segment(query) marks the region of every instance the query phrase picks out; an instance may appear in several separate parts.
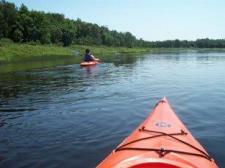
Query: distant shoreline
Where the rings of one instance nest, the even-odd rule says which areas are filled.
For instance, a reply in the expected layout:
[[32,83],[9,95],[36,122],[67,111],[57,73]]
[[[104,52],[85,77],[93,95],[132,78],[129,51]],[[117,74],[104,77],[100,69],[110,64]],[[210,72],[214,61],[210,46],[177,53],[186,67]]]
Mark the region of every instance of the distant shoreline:
[[119,57],[125,55],[129,57],[135,57],[138,53],[138,55],[148,53],[155,53],[162,54],[167,53],[192,52],[225,52],[225,49],[217,48],[156,48],[136,48],[114,47],[98,46],[76,45],[72,45],[68,47],[53,45],[30,44],[28,43],[13,43],[12,41],[4,42],[0,41],[0,74],[5,73],[11,72],[15,72],[27,70],[45,68],[50,68],[58,65],[79,64],[82,60],[85,49],[89,48],[94,55],[99,58],[107,62],[108,59],[112,56],[117,56]]
[[96,46],[76,45],[72,45],[68,47],[64,47],[55,45],[51,45],[31,44],[24,44],[9,42],[0,42],[0,64],[4,64],[11,63],[35,61],[53,60],[65,58],[73,58],[79,64],[81,60],[82,62],[82,57],[86,48],[90,49],[92,53],[98,57],[100,55],[130,53],[135,53],[148,52],[152,49],[148,48],[134,48],[116,47]]
[[140,53],[145,53],[153,51],[167,52],[170,51],[184,50],[215,51],[225,51],[225,49],[221,48],[137,48],[115,47],[99,46],[77,45],[72,45],[68,47],[65,47],[57,45],[48,45],[34,44],[24,43],[4,42],[0,41],[0,64],[17,63],[23,63],[39,61],[47,61],[65,59],[72,59],[76,63],[81,63],[85,49],[89,48],[93,54],[97,57],[102,56],[116,54],[122,54],[127,53],[131,54]]

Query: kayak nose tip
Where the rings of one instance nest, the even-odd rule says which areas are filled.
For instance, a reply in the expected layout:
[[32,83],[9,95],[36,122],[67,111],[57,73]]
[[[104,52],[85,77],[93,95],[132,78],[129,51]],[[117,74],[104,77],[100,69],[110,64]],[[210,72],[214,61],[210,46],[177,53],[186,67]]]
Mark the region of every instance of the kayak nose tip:
[[168,101],[165,95],[162,99],[162,101],[167,102],[168,102]]

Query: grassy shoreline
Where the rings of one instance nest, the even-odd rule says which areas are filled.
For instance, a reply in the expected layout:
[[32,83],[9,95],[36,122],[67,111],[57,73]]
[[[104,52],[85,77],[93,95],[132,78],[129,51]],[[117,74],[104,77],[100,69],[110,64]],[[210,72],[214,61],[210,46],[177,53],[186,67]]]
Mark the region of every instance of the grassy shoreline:
[[151,50],[148,48],[131,48],[117,47],[95,46],[76,45],[72,45],[69,47],[65,47],[54,45],[48,45],[26,44],[21,44],[9,42],[1,42],[0,40],[0,64],[10,63],[25,62],[34,61],[51,60],[70,58],[74,58],[79,63],[86,48],[90,49],[94,55],[98,56],[110,54],[127,53],[136,53],[147,52]]
[[[65,59],[72,59],[77,63],[79,63],[82,59],[82,57],[86,48],[89,48],[96,57],[100,57],[101,59],[101,56],[121,54],[127,53],[128,54],[135,54],[153,51],[159,51],[164,52],[162,51],[167,51],[187,50],[195,50],[197,49],[195,48],[136,48],[114,47],[98,46],[76,45],[72,45],[68,47],[65,47],[54,45],[28,44],[12,43],[14,42],[8,41],[1,41],[0,39],[0,64],[17,63],[43,61],[47,61]],[[207,50],[213,51],[219,49],[211,49],[204,48],[200,49],[196,50],[202,51]],[[220,49],[221,51],[225,51],[225,49]]]

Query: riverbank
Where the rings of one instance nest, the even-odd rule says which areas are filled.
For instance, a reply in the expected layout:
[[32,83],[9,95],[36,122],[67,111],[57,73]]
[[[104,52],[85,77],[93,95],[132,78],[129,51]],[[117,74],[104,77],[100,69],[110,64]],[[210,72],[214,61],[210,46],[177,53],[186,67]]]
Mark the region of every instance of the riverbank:
[[101,57],[101,55],[113,54],[124,53],[134,53],[147,52],[151,50],[148,48],[132,48],[116,47],[94,46],[76,45],[72,45],[69,47],[64,47],[55,45],[51,45],[29,44],[21,44],[15,43],[8,41],[0,41],[0,62],[1,64],[6,63],[23,62],[36,61],[51,60],[55,60],[61,58],[73,58],[78,61],[76,62],[78,63],[80,62],[85,49],[88,48],[92,51],[92,53],[98,57]]

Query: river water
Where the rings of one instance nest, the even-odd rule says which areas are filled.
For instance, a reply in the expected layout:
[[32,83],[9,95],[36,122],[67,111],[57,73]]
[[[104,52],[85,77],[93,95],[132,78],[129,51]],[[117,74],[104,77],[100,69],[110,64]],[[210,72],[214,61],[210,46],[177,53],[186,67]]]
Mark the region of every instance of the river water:
[[225,167],[225,86],[225,52],[213,50],[186,50],[172,51],[156,52],[134,56],[118,55],[103,59],[104,63],[91,68],[82,68],[77,64],[70,64],[46,68],[9,72],[0,74],[0,167],[65,167],[88,168],[94,167],[134,129],[146,118],[157,101],[166,96],[176,112],[193,134],[202,144],[221,167]]

